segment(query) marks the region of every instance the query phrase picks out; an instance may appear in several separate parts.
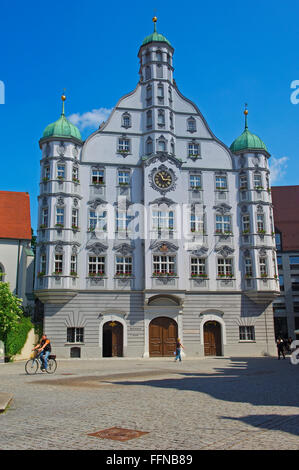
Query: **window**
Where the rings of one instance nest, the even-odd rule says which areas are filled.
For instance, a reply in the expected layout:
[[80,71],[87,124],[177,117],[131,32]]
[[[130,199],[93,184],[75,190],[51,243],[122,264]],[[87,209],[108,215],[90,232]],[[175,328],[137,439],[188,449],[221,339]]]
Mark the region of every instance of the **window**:
[[130,181],[130,172],[126,170],[119,170],[118,173],[118,184],[121,185],[129,185]]
[[79,182],[79,170],[77,166],[73,166],[72,169],[72,181],[75,182]]
[[61,180],[65,178],[65,166],[63,165],[57,165],[57,179],[60,179]]
[[62,208],[56,207],[56,226],[64,227],[64,208]]
[[78,209],[72,209],[72,227],[73,229],[78,228]]
[[124,113],[122,116],[122,126],[126,128],[132,127],[131,126],[131,117],[129,113]]
[[88,270],[89,276],[104,275],[105,273],[105,257],[99,256],[89,256],[88,265]]
[[92,172],[92,184],[104,184],[104,170],[100,169],[93,169]]
[[170,102],[172,102],[172,90],[170,86],[168,89],[168,97]]
[[158,113],[158,125],[161,126],[165,126],[165,115],[164,110],[159,110]]
[[80,327],[81,328],[73,327],[68,327],[67,330],[67,343],[83,343],[84,341],[84,328]]
[[129,218],[126,210],[117,210],[116,215],[116,228],[117,232],[123,232],[128,230],[129,220]]
[[192,117],[187,120],[187,130],[190,132],[196,132],[196,120]]
[[267,277],[267,259],[264,257],[260,257],[259,259],[260,275],[262,277]]
[[147,80],[151,79],[151,70],[150,66],[146,66],[145,71],[145,80]]
[[152,112],[150,109],[148,112],[147,110],[146,117],[146,123],[148,128],[152,127]]
[[204,217],[202,212],[198,212],[194,209],[195,210],[192,210],[190,218],[190,228],[191,232],[195,233],[204,234]]
[[227,177],[225,176],[216,176],[216,190],[223,190],[227,189]]
[[148,107],[150,104],[151,106],[152,100],[152,88],[149,84],[149,86],[147,86],[146,91],[146,99]]
[[264,215],[262,214],[257,214],[257,232],[259,233],[263,233],[261,234],[265,233],[264,219]]
[[231,217],[228,215],[216,215],[216,233],[225,234],[230,234],[231,232]]
[[242,174],[241,176],[240,174],[240,189],[247,189],[247,176],[246,174]]
[[282,269],[282,257],[281,256],[277,256],[277,260],[278,268],[281,269]]
[[129,152],[130,150],[130,141],[129,139],[121,138],[118,141],[118,151],[123,152]]
[[158,62],[162,62],[162,52],[160,51],[156,51],[156,59]]
[[206,260],[203,258],[191,258],[191,277],[195,277],[199,276],[206,277]]
[[149,155],[153,153],[153,142],[151,138],[149,137],[146,142],[146,154]]
[[70,272],[71,275],[77,275],[77,255],[73,255],[75,254],[71,255]]
[[149,63],[151,59],[151,55],[150,51],[147,51],[145,55],[145,62],[143,63]]
[[159,100],[162,99],[164,99],[164,89],[163,85],[158,85],[157,90],[157,96]]
[[48,217],[48,208],[44,208],[42,209],[41,220],[41,228],[45,228],[48,227],[49,218]]
[[299,256],[290,256],[289,258],[290,268],[293,269],[299,269]]
[[245,276],[248,277],[252,277],[253,273],[252,268],[252,259],[250,257],[246,257],[245,260]]
[[61,274],[63,271],[63,254],[57,254],[56,252],[54,262],[54,268],[55,274]]
[[247,234],[250,233],[250,216],[247,214],[242,216],[242,228],[243,234]]
[[284,277],[283,275],[279,275],[279,282],[280,290],[283,291],[284,289]]
[[166,150],[166,143],[164,139],[159,139],[158,142],[158,151],[161,152],[165,152]]
[[157,65],[157,78],[163,78],[163,67],[161,65]]
[[240,341],[255,341],[255,331],[254,326],[239,326],[239,337]]
[[262,182],[262,177],[260,173],[254,173],[254,188],[257,189],[263,189]]
[[43,177],[44,181],[48,181],[50,178],[50,165],[49,167],[48,165],[44,167]]
[[153,219],[153,229],[156,230],[172,230],[174,227],[174,215],[173,211],[160,211],[154,210],[152,215]]
[[47,271],[47,260],[45,252],[40,255],[40,275],[45,275]]
[[175,275],[175,256],[165,255],[154,255],[153,258],[153,274],[156,275]]
[[232,259],[226,259],[228,258],[224,259],[218,259],[217,262],[217,273],[218,277],[222,278],[223,277],[233,277],[232,263]]
[[107,212],[103,210],[98,212],[93,211],[95,210],[90,210],[92,211],[89,211],[89,231],[93,231],[96,229],[100,231],[106,231],[107,229]]
[[191,190],[192,189],[201,189],[201,175],[192,175],[192,173],[189,177],[189,182]]
[[170,151],[172,155],[175,155],[175,145],[173,139],[170,144]]
[[173,118],[173,114],[171,111],[169,115],[170,124],[170,128],[174,129],[172,128],[174,128]]
[[117,256],[116,259],[116,275],[124,275],[131,276],[132,274],[132,257]]
[[188,156],[191,157],[198,157],[200,154],[199,144],[195,143],[188,143]]

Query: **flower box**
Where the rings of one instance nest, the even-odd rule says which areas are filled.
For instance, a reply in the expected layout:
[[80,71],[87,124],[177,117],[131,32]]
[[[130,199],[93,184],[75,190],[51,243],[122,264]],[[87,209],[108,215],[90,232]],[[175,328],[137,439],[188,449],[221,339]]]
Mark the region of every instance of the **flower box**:
[[45,224],[41,224],[39,228],[42,229],[48,228],[47,227],[47,225]]
[[153,277],[175,277],[176,275],[176,273],[172,272],[165,273],[159,272],[154,272],[153,275]]
[[132,275],[133,274],[128,272],[126,273],[117,273],[116,272],[115,277],[119,278],[126,277],[131,277]]
[[92,184],[95,185],[105,185],[104,181],[92,181]]
[[70,276],[75,277],[79,276],[78,275],[77,272],[73,271],[71,271],[70,274]]
[[221,279],[230,279],[234,277],[233,274],[218,274],[217,277]]
[[79,227],[75,225],[72,225],[72,230],[75,231],[79,231]]
[[42,180],[44,183],[48,182],[49,181],[49,177],[43,177]]
[[72,181],[77,184],[81,183],[80,182],[79,179],[75,178],[72,178]]
[[88,277],[94,278],[95,277],[102,277],[106,274],[103,272],[100,272],[96,273],[88,273]]
[[64,228],[64,224],[58,223],[54,225],[56,226],[54,227],[59,228]]
[[61,176],[57,176],[57,178],[60,182],[64,181],[65,177]]
[[62,271],[54,271],[52,274],[56,276],[61,276],[62,275]]
[[38,272],[37,275],[38,278],[43,278],[41,277],[45,276],[45,272]]
[[191,278],[198,278],[203,279],[207,278],[207,274],[199,274],[191,273]]

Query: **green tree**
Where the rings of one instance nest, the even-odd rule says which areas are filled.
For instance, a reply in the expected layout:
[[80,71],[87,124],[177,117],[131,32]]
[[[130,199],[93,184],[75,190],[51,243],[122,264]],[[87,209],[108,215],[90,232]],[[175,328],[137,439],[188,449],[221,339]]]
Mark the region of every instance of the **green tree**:
[[0,282],[0,338],[5,344],[8,334],[16,330],[21,319],[23,315],[21,307],[22,303],[22,299],[15,296],[10,290],[9,283]]

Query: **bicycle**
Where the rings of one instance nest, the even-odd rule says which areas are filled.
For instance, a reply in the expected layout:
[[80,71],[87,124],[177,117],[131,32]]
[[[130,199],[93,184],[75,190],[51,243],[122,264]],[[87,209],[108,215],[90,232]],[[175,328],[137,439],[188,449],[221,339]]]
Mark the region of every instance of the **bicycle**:
[[[28,375],[32,375],[36,374],[39,369],[42,369],[43,363],[42,365],[42,361],[40,358],[40,353],[36,353],[35,357],[28,360],[25,365],[25,370]],[[57,365],[56,359],[56,355],[50,354],[47,361],[48,362],[48,366],[45,370],[48,374],[52,374],[56,371]]]

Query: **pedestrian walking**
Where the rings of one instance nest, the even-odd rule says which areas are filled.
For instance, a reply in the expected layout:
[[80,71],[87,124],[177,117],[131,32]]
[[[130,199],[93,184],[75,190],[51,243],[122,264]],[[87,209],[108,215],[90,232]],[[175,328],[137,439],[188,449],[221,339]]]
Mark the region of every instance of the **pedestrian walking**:
[[181,353],[182,347],[184,350],[184,348],[179,338],[178,337],[176,344],[176,353],[175,362],[178,358],[180,362],[182,361],[181,357]]
[[277,346],[278,358],[279,361],[280,359],[281,354],[285,360],[284,343],[284,342],[282,338],[280,337],[279,336],[276,342]]

